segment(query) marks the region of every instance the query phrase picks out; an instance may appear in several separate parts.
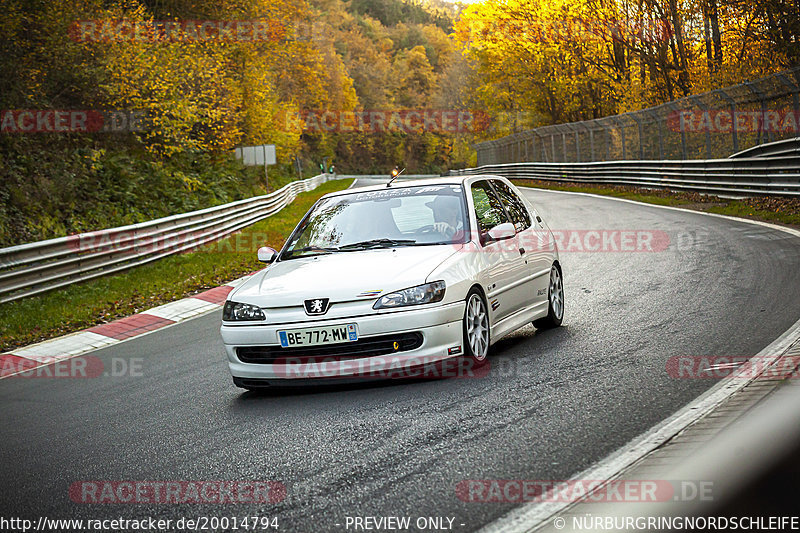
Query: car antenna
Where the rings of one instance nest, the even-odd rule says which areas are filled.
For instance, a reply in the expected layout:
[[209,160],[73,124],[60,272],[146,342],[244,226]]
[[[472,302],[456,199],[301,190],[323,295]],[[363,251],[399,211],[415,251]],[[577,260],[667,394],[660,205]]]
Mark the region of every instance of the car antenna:
[[391,178],[387,184],[387,188],[390,187],[391,183],[405,171],[407,169],[403,168],[402,170],[398,170],[396,166],[392,171],[391,174]]

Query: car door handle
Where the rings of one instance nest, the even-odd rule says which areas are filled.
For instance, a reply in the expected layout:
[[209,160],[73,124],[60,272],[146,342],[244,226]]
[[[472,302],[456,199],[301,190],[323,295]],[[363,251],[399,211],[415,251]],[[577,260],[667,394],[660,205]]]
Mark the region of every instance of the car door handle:
[[541,217],[537,215],[536,218],[537,222],[541,224],[542,222],[542,221]]
[[519,250],[519,254],[521,255],[525,254],[525,249],[520,247]]

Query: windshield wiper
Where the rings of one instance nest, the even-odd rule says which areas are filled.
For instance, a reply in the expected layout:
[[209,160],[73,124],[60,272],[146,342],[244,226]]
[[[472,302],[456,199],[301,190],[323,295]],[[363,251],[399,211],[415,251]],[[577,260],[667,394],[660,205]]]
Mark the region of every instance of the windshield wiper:
[[375,239],[344,245],[339,248],[339,250],[356,250],[380,247],[390,247],[416,244],[417,241],[412,239],[394,239],[383,238],[379,239]]
[[290,258],[298,254],[305,252],[310,252],[331,253],[339,250],[338,248],[314,246],[313,245],[301,248],[289,250],[287,252],[287,257],[285,258]]

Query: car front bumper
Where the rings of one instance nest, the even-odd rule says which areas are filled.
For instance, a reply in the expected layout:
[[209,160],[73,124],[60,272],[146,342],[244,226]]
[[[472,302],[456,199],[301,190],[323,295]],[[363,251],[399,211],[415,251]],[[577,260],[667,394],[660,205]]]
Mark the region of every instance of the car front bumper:
[[[310,380],[328,383],[397,377],[425,377],[416,370],[422,366],[439,364],[445,360],[460,357],[464,350],[462,321],[466,302],[460,301],[446,305],[416,308],[349,318],[345,317],[301,323],[273,325],[222,325],[221,331],[231,373],[238,385],[258,386],[258,380],[264,380],[265,385],[275,382],[305,382]],[[294,351],[278,362],[252,363],[243,362],[237,355],[237,347],[261,347],[280,348],[277,331],[353,323],[357,324],[359,340],[392,334],[415,333],[422,334],[422,344],[415,349],[374,356],[353,356],[306,358]]]

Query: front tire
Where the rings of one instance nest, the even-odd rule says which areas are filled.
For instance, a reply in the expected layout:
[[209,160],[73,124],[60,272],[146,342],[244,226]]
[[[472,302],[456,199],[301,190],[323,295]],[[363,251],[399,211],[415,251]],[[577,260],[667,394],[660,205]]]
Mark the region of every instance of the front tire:
[[463,330],[465,349],[465,354],[473,361],[479,365],[484,363],[488,354],[490,334],[488,315],[486,304],[480,292],[476,288],[472,288],[467,296],[466,303],[467,301],[463,322]]
[[533,324],[537,329],[548,329],[558,327],[562,324],[564,309],[564,299],[563,282],[561,272],[558,266],[554,264],[551,269],[548,290],[548,315],[540,319],[534,321]]

